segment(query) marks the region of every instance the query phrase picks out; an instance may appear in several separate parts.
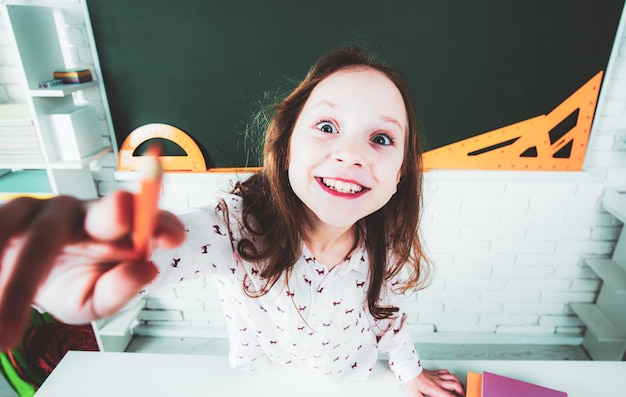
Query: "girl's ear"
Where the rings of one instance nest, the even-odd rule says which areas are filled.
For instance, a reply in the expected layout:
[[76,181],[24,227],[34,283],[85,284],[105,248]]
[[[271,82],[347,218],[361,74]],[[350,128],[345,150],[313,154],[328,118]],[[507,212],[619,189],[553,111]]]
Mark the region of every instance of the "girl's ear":
[[402,175],[402,170],[400,170],[397,175],[395,187],[394,194],[397,193],[398,187],[398,185],[401,179]]
[[396,186],[399,183],[402,177],[403,173],[404,164],[402,164],[398,172],[396,179]]

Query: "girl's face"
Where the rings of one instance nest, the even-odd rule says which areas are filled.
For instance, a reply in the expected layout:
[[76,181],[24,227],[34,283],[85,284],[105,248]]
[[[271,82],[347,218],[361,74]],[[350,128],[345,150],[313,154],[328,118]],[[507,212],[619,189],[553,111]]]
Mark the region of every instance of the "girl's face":
[[289,179],[292,189],[313,215],[313,222],[319,221],[318,226],[348,227],[384,206],[396,191],[401,174],[408,121],[402,96],[394,84],[382,73],[371,68],[361,67],[341,70],[330,75],[316,86],[304,106],[292,132],[289,155]]

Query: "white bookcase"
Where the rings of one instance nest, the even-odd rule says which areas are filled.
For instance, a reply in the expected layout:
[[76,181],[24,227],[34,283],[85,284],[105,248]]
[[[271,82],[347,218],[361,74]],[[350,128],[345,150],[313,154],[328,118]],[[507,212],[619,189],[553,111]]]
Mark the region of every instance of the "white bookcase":
[[[98,193],[89,164],[107,153],[115,150],[116,141],[100,71],[87,8],[83,0],[82,8],[95,64],[91,71],[95,81],[78,84],[69,84],[45,89],[39,88],[39,83],[52,79],[54,70],[68,68],[64,60],[56,23],[54,7],[4,4],[0,6],[9,28],[10,40],[18,55],[19,68],[22,73],[27,100],[25,104],[0,104],[0,202],[23,195],[43,198],[63,194],[85,199],[96,198]],[[131,338],[131,328],[141,304],[137,307],[92,323],[100,349],[104,351],[123,351]],[[90,98],[100,97],[108,130],[109,140],[103,139],[102,132],[98,130],[98,117],[95,109],[85,109],[85,105],[74,96],[86,90],[96,90],[88,93]]]
[[[95,81],[43,89],[38,88],[40,82],[52,79],[54,70],[68,67],[64,61],[52,6],[2,5],[11,41],[17,51],[20,69],[23,73],[24,86],[27,92],[25,105],[0,105],[0,201],[23,195],[43,197],[65,194],[85,199],[97,197],[98,193],[89,164],[112,150],[111,144],[102,137],[102,132],[98,131],[98,117],[96,112],[90,110],[94,122],[78,123],[75,131],[55,131],[50,120],[51,115],[61,113],[74,114],[78,106],[75,95],[81,91],[96,90],[102,99],[102,103],[107,104],[102,80],[95,74],[100,70],[91,70]],[[91,142],[89,151],[71,159],[63,156],[65,148],[78,144],[71,140]],[[110,136],[114,136],[111,126],[108,106],[103,106]]]
[[[611,258],[587,258],[585,262],[598,276],[602,281],[602,286],[595,303],[573,303],[571,307],[587,328],[583,342],[583,345],[593,360],[626,360],[626,227],[623,227]],[[626,187],[619,188],[607,188],[602,199],[603,206],[608,212],[624,224],[626,224]]]

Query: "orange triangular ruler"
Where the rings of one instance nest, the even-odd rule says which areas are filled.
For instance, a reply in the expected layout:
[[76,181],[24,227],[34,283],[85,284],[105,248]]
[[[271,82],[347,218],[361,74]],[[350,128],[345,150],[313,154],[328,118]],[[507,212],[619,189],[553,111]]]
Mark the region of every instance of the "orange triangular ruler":
[[476,136],[424,153],[424,169],[461,169],[579,171],[582,167],[600,88],[603,72],[601,71],[592,78],[551,112]]

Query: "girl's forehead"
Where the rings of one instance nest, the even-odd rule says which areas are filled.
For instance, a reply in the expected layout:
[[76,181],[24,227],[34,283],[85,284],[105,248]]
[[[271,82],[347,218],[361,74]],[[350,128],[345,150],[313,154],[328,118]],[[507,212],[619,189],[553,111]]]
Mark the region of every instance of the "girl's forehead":
[[323,105],[340,109],[347,109],[352,106],[373,107],[382,117],[397,119],[404,129],[407,127],[408,121],[406,109],[402,95],[392,80],[384,73],[366,66],[358,66],[341,69],[331,74],[319,82],[310,95],[305,106],[310,108],[316,106]]

